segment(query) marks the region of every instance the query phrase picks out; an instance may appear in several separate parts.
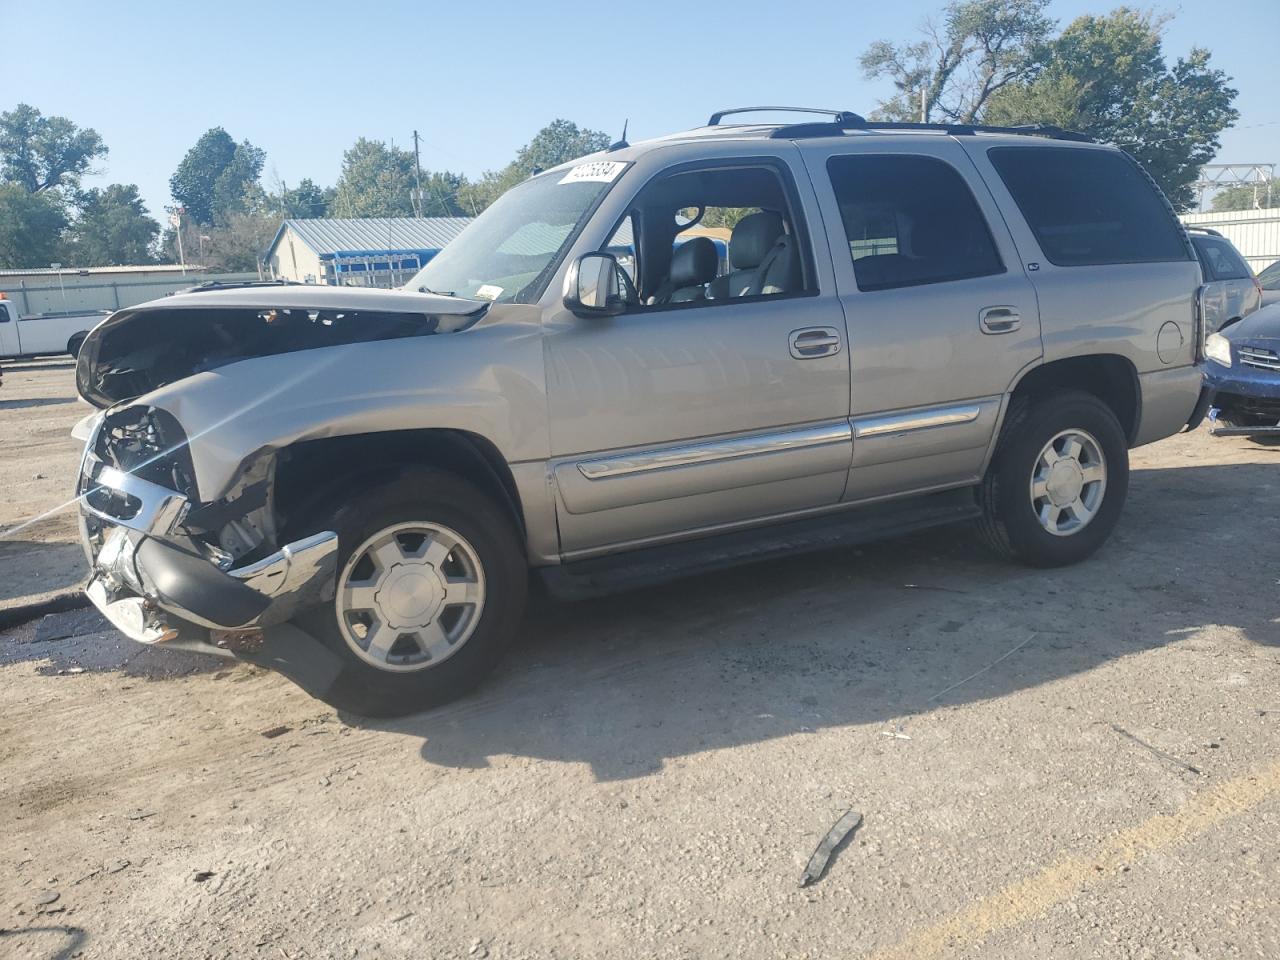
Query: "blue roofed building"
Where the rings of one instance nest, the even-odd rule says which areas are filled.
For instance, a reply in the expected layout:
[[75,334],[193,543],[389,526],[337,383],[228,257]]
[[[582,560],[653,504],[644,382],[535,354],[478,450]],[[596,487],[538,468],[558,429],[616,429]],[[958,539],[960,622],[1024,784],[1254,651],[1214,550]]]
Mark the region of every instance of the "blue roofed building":
[[430,218],[290,219],[283,221],[263,258],[264,267],[269,277],[307,283],[393,287],[403,284],[460,232],[472,219],[465,217],[434,217]]

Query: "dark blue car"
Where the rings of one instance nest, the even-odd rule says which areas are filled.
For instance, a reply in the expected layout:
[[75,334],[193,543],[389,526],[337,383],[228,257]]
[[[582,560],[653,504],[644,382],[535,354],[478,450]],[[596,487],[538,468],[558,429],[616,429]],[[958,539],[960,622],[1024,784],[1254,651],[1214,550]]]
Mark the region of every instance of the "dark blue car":
[[1213,432],[1218,435],[1231,435],[1280,440],[1280,303],[1263,308],[1210,336],[1206,339],[1204,368],[1205,386],[1212,394],[1210,416],[1218,426]]

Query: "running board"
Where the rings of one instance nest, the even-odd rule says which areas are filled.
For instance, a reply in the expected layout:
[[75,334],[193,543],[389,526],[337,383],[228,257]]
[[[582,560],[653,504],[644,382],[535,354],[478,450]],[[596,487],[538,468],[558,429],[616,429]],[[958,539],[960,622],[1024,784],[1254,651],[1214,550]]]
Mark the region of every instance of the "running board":
[[564,599],[579,599],[664,583],[690,576],[770,559],[778,556],[852,546],[939,526],[970,520],[982,515],[971,487],[889,501],[787,522],[551,566],[538,569],[551,593]]

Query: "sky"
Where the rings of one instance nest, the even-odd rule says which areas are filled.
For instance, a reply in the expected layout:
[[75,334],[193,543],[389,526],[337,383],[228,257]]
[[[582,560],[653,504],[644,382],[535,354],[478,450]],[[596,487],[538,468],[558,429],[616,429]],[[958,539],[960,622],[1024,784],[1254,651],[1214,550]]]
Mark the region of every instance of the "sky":
[[[137,183],[152,214],[162,218],[171,173],[204,130],[218,125],[266,150],[265,184],[295,184],[304,176],[327,186],[339,177],[342,153],[361,135],[409,147],[414,128],[422,135],[422,166],[473,175],[505,165],[539,128],[559,116],[616,135],[626,119],[634,141],[702,124],[715,109],[750,104],[808,105],[868,112],[888,93],[887,83],[863,79],[856,58],[874,39],[908,40],[944,0],[896,0],[892,3],[729,0],[720,3],[654,0],[616,6],[543,0],[539,3],[331,2],[179,2],[62,0],[46,4],[0,0],[0,22],[9,27],[0,60],[0,111],[23,101],[99,131],[111,151],[88,184]],[[1175,15],[1166,32],[1165,53],[1170,62],[1196,45],[1211,49],[1214,63],[1234,78],[1241,120],[1223,135],[1218,162],[1280,163],[1280,74],[1274,44],[1280,33],[1280,4],[1273,0],[1155,2],[1155,9]],[[1080,14],[1107,12],[1120,4],[1060,0],[1049,7],[1062,26]]]

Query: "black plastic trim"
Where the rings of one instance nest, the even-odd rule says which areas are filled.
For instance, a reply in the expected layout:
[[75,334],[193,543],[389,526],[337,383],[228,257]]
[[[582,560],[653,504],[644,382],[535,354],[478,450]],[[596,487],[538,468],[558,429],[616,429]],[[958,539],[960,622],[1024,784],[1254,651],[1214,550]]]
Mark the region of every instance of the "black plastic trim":
[[147,538],[137,546],[136,562],[153,584],[160,600],[170,603],[203,620],[229,628],[241,627],[257,619],[270,606],[270,600],[247,585],[221,571],[206,559],[153,538]]

